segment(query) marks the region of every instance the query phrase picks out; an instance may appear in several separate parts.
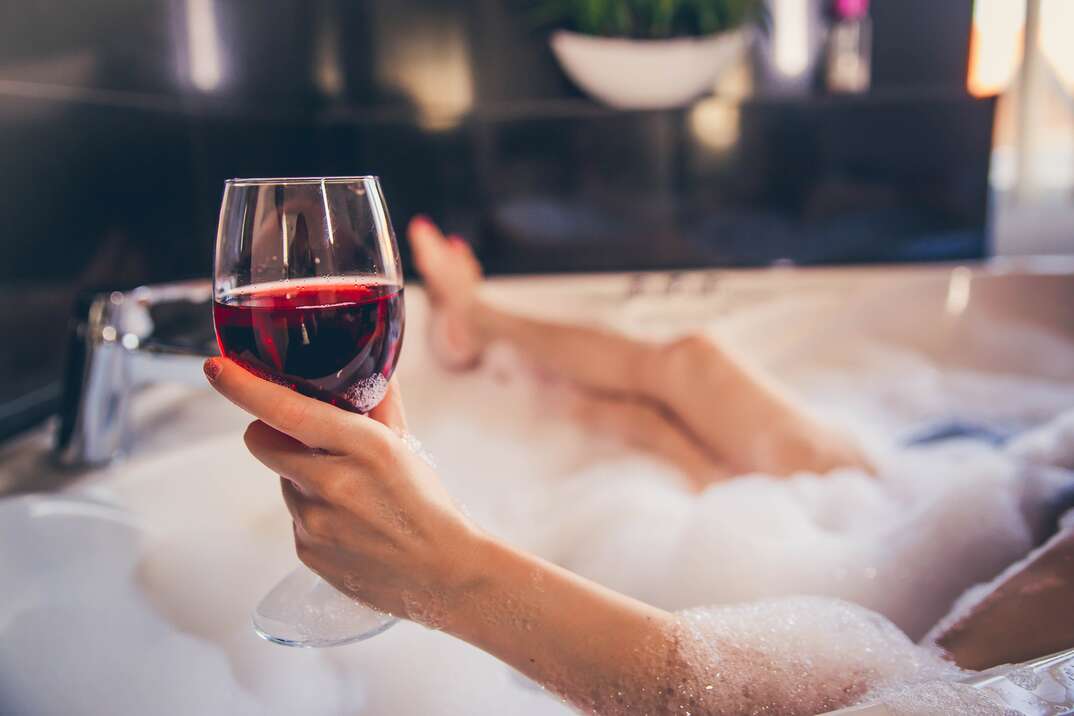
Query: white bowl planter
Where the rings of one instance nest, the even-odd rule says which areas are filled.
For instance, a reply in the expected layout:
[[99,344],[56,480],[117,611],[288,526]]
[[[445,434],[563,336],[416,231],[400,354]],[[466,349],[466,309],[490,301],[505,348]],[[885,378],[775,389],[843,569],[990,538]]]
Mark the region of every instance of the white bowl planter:
[[706,37],[659,40],[646,40],[600,37],[561,30],[552,35],[550,43],[554,53],[567,75],[589,95],[610,106],[625,109],[655,109],[681,106],[711,89],[721,72],[733,63],[745,48],[749,35],[748,31],[740,29]]

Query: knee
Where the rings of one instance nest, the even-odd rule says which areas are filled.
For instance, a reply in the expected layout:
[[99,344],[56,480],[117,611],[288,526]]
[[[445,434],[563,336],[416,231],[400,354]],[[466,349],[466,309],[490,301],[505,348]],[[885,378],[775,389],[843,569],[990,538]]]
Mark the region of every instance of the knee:
[[714,360],[723,354],[718,343],[709,336],[703,333],[691,333],[676,338],[661,345],[659,349],[660,359],[664,371],[671,371],[682,374],[694,375],[711,365]]

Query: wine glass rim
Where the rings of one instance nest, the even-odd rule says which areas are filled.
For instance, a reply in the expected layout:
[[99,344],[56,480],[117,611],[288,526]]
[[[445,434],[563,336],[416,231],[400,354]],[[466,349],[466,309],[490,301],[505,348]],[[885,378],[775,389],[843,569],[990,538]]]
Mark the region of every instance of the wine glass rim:
[[226,185],[247,186],[290,185],[299,185],[329,183],[333,184],[366,182],[371,181],[379,183],[379,177],[375,175],[357,175],[353,176],[307,177],[278,177],[256,178],[231,178],[224,181]]

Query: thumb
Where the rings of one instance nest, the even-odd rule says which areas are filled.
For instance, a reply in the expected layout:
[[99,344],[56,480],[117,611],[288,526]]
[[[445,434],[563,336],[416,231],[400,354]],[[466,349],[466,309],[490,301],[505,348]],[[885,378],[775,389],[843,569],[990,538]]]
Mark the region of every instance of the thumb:
[[390,381],[386,394],[379,404],[366,415],[371,418],[397,432],[407,432],[407,426],[401,391],[397,382],[394,378]]

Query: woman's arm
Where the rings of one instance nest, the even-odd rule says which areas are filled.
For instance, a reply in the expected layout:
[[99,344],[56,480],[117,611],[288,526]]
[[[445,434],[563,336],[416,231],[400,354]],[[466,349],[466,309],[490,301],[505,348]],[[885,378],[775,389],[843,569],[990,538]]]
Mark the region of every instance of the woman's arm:
[[442,629],[490,653],[588,713],[671,713],[677,692],[672,683],[676,650],[676,622],[671,614],[605,588],[529,554],[516,550],[485,536],[474,547],[474,578],[450,607]]
[[349,413],[258,378],[227,359],[209,359],[205,371],[216,390],[259,419],[249,426],[244,440],[253,455],[280,476],[286,502],[293,516],[297,552],[302,561],[339,589],[372,606],[452,634],[492,654],[582,709],[611,713],[629,710],[648,713],[671,711],[675,621],[671,614],[614,592],[535,557],[510,548],[474,527],[457,508],[432,469],[399,438],[406,428],[399,391],[394,384],[383,402],[368,417]]

